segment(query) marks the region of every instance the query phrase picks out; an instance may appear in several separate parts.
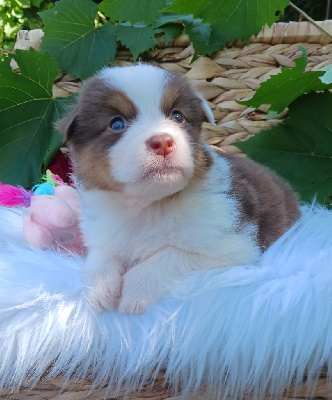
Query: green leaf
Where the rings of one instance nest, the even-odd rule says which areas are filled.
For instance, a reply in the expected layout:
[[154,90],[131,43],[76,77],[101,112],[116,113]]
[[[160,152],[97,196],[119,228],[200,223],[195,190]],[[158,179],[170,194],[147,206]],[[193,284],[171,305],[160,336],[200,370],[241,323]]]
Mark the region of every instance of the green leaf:
[[202,19],[193,19],[193,14],[187,15],[182,15],[171,13],[166,13],[159,18],[158,23],[161,27],[163,24],[180,21],[184,24],[185,32],[189,37],[191,41],[195,44],[195,59],[198,52],[204,55],[211,54],[214,49],[214,45],[210,46],[209,41],[211,34],[211,26],[207,23],[203,23]]
[[33,5],[35,7],[39,8],[41,4],[43,1],[44,0],[31,0],[30,3],[31,1],[31,5]]
[[178,23],[183,22],[183,21],[188,19],[192,21],[193,17],[192,15],[181,15],[173,13],[167,12],[168,13],[163,13],[159,18],[155,25],[158,26],[162,26],[169,23]]
[[163,39],[166,44],[171,40],[176,38],[180,35],[183,30],[183,25],[179,23],[167,23],[163,25],[154,29],[155,34],[156,33],[162,33]]
[[62,0],[55,3],[55,7],[49,10],[39,13],[45,25],[44,30],[45,35],[42,40],[41,47],[42,52],[47,51],[57,60],[61,69],[70,73],[70,75],[85,79],[91,76],[97,71],[108,64],[110,60],[114,60],[116,53],[116,43],[114,27],[108,23],[99,28],[95,28],[94,21],[98,10],[96,5],[90,0]]
[[99,9],[107,16],[111,18],[111,20],[115,20],[120,22],[129,21],[133,24],[139,22],[143,22],[147,25],[154,23],[160,15],[160,10],[166,7],[166,0],[103,0],[99,5]]
[[[223,0],[217,1],[209,0],[205,1],[199,0],[176,0],[167,8],[163,11],[171,11],[180,14],[193,14],[195,19],[198,18],[211,25],[212,30],[209,42],[209,54],[214,50],[218,50],[222,46],[226,45],[226,42],[238,39],[247,39],[252,35],[257,34],[265,24],[270,25],[277,20],[276,11],[281,11],[289,4],[289,0]],[[195,37],[189,37],[193,44],[196,47]]]
[[185,26],[185,31],[188,35],[190,39],[194,44],[195,56],[198,53],[205,55],[211,54],[215,49],[215,45],[210,45],[211,30],[211,26],[207,23],[203,23],[201,19],[195,19],[191,21],[187,20]]
[[295,67],[291,68],[281,68],[281,72],[262,83],[260,87],[255,94],[250,100],[238,102],[241,104],[245,104],[257,108],[264,104],[270,105],[270,109],[278,113],[282,112],[290,103],[303,94],[312,91],[323,91],[332,86],[332,84],[327,85],[321,81],[321,77],[326,73],[323,71],[314,71],[304,72],[305,68],[307,65],[307,57],[306,50],[301,46],[298,47],[302,52],[302,57],[295,59]]
[[152,27],[148,27],[144,26],[142,27],[119,25],[115,25],[115,32],[118,40],[130,50],[135,60],[138,58],[139,54],[152,48],[157,44],[157,42],[154,36],[156,32]]
[[183,23],[183,18],[187,17],[189,16],[180,16],[176,14],[172,13],[163,13],[159,18],[154,25],[155,33],[163,33],[164,35],[163,39],[166,44],[172,39],[177,38],[182,32],[184,28]]
[[55,130],[53,124],[63,114],[70,99],[52,99],[52,85],[58,74],[58,66],[48,53],[40,54],[31,49],[27,51],[17,51],[15,59],[19,66],[21,71],[20,75],[13,72],[10,66],[10,60],[6,59],[0,65],[0,181],[7,183],[29,187],[39,181],[41,172],[49,163],[63,142],[60,133]]
[[320,93],[314,92],[300,97],[290,105],[289,113],[290,118],[281,124],[270,129],[263,131],[246,141],[234,145],[245,151],[248,156],[272,169],[291,183],[304,201],[309,203],[317,194],[317,201],[326,204],[331,203],[332,195],[332,94],[328,92]]

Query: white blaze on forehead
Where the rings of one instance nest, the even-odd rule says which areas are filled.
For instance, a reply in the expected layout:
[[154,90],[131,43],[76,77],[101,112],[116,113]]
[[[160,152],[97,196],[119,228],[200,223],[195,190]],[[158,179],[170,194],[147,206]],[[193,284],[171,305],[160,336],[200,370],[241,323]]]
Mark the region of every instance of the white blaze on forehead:
[[[117,181],[124,185],[123,192],[127,194],[153,201],[169,195],[183,189],[193,175],[194,165],[193,153],[186,130],[182,125],[170,120],[161,110],[161,105],[165,86],[170,82],[170,75],[167,71],[153,66],[140,64],[135,66],[125,68],[121,67],[107,68],[101,71],[100,78],[109,86],[122,91],[140,112],[134,121],[130,121],[120,140],[109,149],[109,157],[111,168],[111,174]],[[163,175],[158,179],[158,171],[154,179],[145,177],[154,170],[165,166],[163,161],[147,148],[146,141],[151,137],[159,134],[168,134],[172,136],[176,144],[175,149],[167,161],[168,167],[175,168],[173,172]]]
[[115,67],[103,69],[100,74],[101,78],[108,84],[124,92],[128,97],[137,107],[140,111],[141,114],[149,113],[158,111],[160,113],[159,107],[161,100],[164,87],[168,79],[168,73],[164,70],[150,65],[141,64],[124,68],[122,67]]

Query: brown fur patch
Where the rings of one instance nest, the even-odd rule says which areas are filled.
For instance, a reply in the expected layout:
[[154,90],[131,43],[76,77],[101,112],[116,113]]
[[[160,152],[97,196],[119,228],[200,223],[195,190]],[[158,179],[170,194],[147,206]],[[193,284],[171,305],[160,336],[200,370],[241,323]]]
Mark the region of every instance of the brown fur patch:
[[69,117],[59,123],[58,126],[68,140],[74,162],[75,175],[77,176],[81,184],[87,188],[97,188],[103,190],[120,190],[121,186],[112,176],[108,155],[109,149],[117,143],[121,138],[126,130],[117,132],[111,130],[109,126],[111,120],[117,116],[122,116],[126,120],[127,126],[136,118],[138,111],[136,107],[124,93],[117,89],[104,83],[99,77],[94,77],[87,81],[82,88],[78,104]]
[[117,116],[122,116],[126,120],[128,124],[136,118],[138,111],[136,107],[128,97],[121,91],[111,86],[106,84],[98,77],[94,77],[87,81],[83,87],[80,96],[78,104],[70,118],[76,119],[76,126],[74,131],[70,132],[68,140],[77,147],[93,140],[100,136],[105,132],[107,132],[108,145],[114,145],[121,137],[121,133],[113,132],[109,129],[109,124],[112,119]]
[[190,143],[193,149],[193,153],[195,161],[195,166],[194,177],[203,178],[206,172],[212,164],[212,159],[202,146],[201,139],[201,133],[202,125],[206,118],[205,112],[202,106],[202,101],[196,94],[193,89],[185,79],[179,76],[170,74],[169,79],[165,85],[161,101],[160,108],[166,117],[170,117],[173,110],[176,110],[181,112],[185,120],[183,124],[183,129],[187,132]]
[[299,204],[297,196],[288,184],[267,168],[250,160],[251,159],[217,152],[223,157],[227,159],[230,164],[232,183],[232,189],[230,195],[238,200],[238,210],[240,213],[240,225],[247,223],[252,223],[258,227],[257,240],[262,250],[266,249],[284,233],[300,217]]
[[108,157],[104,150],[101,150],[95,147],[95,144],[89,144],[81,148],[79,152],[76,152],[75,148],[71,148],[71,156],[74,161],[74,169],[75,175],[84,189],[96,189],[117,192],[121,191],[122,185],[112,176],[111,169]]
[[205,114],[201,104],[201,99],[199,99],[193,89],[184,78],[175,75],[171,75],[165,85],[162,97],[160,107],[165,116],[171,116],[172,110],[180,110],[185,119],[185,125],[195,129],[190,129],[190,134],[192,134],[193,143],[198,143],[198,136],[200,132],[202,124],[205,119]]
[[207,172],[211,167],[213,163],[213,160],[209,152],[202,146],[201,145],[199,149],[197,152],[194,174],[194,178],[203,179],[205,176]]

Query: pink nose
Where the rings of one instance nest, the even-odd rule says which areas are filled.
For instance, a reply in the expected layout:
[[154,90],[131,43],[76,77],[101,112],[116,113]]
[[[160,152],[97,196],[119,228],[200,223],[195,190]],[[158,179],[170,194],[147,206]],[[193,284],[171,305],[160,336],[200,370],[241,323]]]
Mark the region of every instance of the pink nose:
[[166,134],[162,134],[160,135],[155,135],[149,138],[146,142],[148,149],[158,155],[161,155],[165,157],[174,151],[175,145],[174,139],[170,135]]

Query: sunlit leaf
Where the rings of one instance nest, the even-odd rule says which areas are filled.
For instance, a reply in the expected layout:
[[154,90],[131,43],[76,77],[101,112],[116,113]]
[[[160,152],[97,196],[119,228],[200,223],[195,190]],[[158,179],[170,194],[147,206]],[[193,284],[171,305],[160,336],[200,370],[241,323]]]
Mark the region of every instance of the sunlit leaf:
[[42,39],[41,47],[41,51],[47,51],[57,60],[60,67],[63,71],[67,71],[70,75],[85,79],[89,77],[106,65],[115,58],[116,50],[116,42],[114,26],[108,23],[97,29],[94,22],[98,10],[97,5],[90,0],[62,0],[55,3],[55,7],[49,10],[39,13],[45,25],[44,30],[45,35]]

